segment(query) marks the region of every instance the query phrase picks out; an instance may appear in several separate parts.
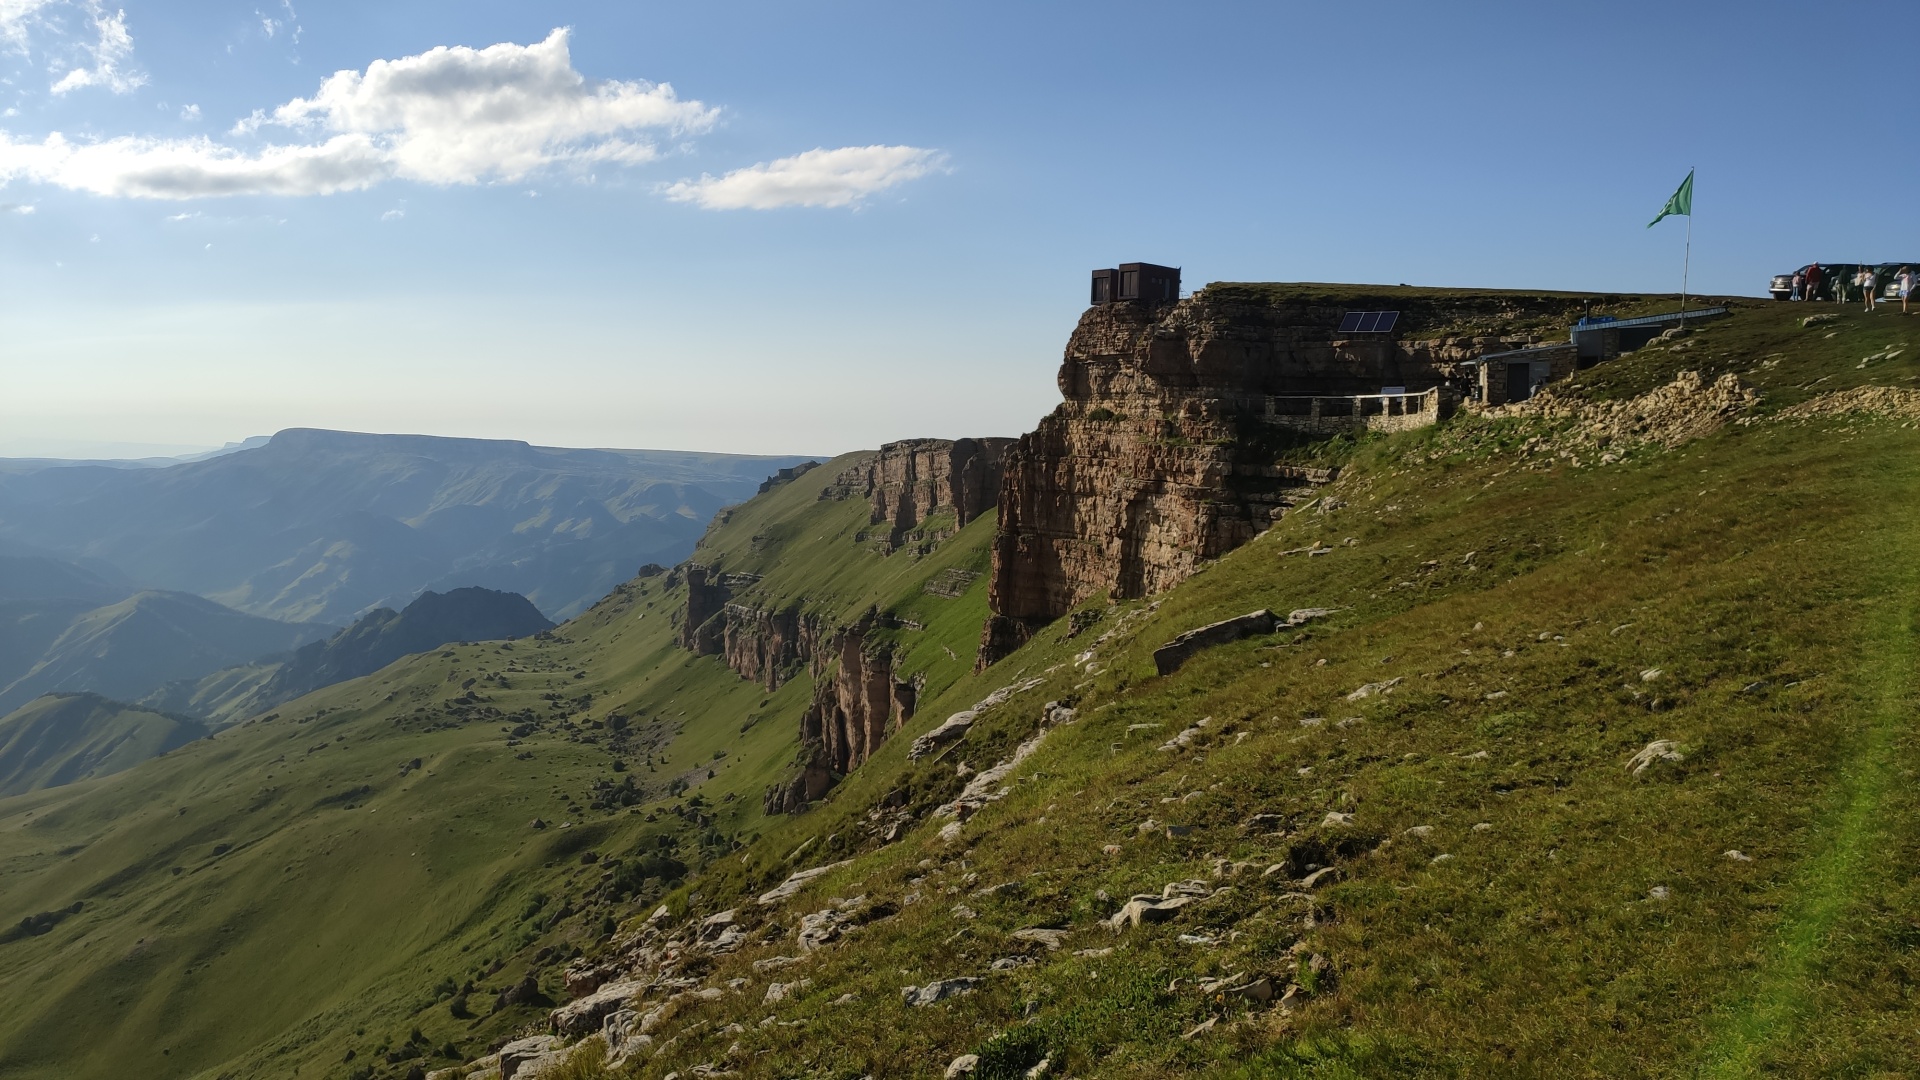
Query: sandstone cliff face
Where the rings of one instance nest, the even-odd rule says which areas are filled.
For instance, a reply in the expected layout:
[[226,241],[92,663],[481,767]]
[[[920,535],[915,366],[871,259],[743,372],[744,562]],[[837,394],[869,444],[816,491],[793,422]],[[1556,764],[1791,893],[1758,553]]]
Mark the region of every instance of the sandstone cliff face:
[[918,681],[901,677],[896,652],[890,644],[871,644],[868,637],[879,621],[877,613],[871,610],[857,623],[834,632],[829,654],[832,659],[817,672],[813,697],[801,721],[803,766],[793,778],[769,788],[762,803],[767,814],[797,812],[827,792],[838,778],[860,765],[913,716],[918,696]]
[[[1578,314],[1584,299],[1488,293],[1449,298],[1326,294],[1242,286],[1214,286],[1172,305],[1104,304],[1086,311],[1068,344],[1058,381],[1064,401],[1006,453],[990,591],[992,617],[983,631],[979,663],[984,666],[1018,647],[1038,628],[1102,589],[1117,599],[1143,597],[1176,584],[1200,565],[1250,540],[1333,475],[1326,471],[1277,463],[1288,436],[1262,421],[1270,395],[1375,394],[1388,385],[1421,391],[1456,377],[1455,365],[1478,354],[1531,343],[1541,322]],[[1341,316],[1351,310],[1402,310],[1398,335],[1339,336]]]
[[763,803],[768,814],[797,812],[825,794],[840,777],[860,764],[912,717],[917,697],[917,682],[901,675],[893,646],[871,641],[874,629],[898,625],[871,608],[851,625],[830,629],[819,616],[794,606],[770,611],[733,601],[734,591],[758,580],[750,575],[723,575],[711,568],[691,564],[685,567],[688,598],[680,638],[681,646],[696,654],[719,657],[732,671],[773,691],[804,671],[815,679],[814,694],[801,720],[800,766],[794,775],[768,789]]
[[[877,538],[886,550],[896,549],[934,513],[953,512],[956,530],[997,506],[1005,453],[1017,441],[1007,437],[957,440],[921,439],[884,444],[872,459],[836,478],[841,493],[868,498],[872,507],[871,523],[887,530]],[[921,538],[934,543],[946,534]]]

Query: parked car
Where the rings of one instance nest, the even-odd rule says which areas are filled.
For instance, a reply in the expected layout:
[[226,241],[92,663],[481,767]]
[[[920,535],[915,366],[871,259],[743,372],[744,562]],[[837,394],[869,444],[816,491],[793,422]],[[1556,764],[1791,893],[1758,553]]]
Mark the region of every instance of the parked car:
[[[1869,265],[1875,268],[1881,299],[1898,300],[1898,284],[1895,278],[1902,266],[1909,267],[1920,275],[1920,260],[1877,264],[1821,263],[1822,281],[1816,295],[1801,297],[1808,300],[1843,301],[1863,301],[1856,279],[1863,266]],[[1804,274],[1809,267],[1804,266],[1794,273],[1773,275],[1768,291],[1775,301],[1791,300],[1793,277]]]

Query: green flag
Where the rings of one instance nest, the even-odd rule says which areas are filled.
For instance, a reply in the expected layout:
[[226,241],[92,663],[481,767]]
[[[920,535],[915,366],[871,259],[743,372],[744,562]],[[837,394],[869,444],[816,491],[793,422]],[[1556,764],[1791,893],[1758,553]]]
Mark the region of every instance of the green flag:
[[1674,215],[1690,216],[1693,193],[1694,172],[1690,170],[1689,174],[1673,195],[1666,203],[1660,213],[1647,227],[1650,228],[1666,217]]

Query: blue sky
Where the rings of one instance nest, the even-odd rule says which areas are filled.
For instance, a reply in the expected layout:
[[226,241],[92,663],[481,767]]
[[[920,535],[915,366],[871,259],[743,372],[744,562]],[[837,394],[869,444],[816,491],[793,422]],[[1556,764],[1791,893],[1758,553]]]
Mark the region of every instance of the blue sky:
[[1692,280],[1696,291],[1759,293],[1769,274],[1812,260],[1920,258],[1912,53],[1920,16],[1915,5],[1412,3],[430,3],[0,1],[0,454],[87,454],[199,448],[295,425],[508,438],[554,443],[827,454],[903,437],[1018,434],[1054,405],[1058,355],[1084,303],[1086,270],[1131,259],[1182,265],[1188,288],[1213,280],[1311,280],[1649,291],[1677,289],[1684,220],[1644,227],[1691,165],[1699,167]]

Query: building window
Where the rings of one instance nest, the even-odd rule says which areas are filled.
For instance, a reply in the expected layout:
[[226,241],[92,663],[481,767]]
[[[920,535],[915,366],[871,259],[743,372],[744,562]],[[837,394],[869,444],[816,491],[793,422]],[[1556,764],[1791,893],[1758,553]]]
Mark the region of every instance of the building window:
[[1139,272],[1132,270],[1123,270],[1120,275],[1120,298],[1125,299],[1139,298]]

